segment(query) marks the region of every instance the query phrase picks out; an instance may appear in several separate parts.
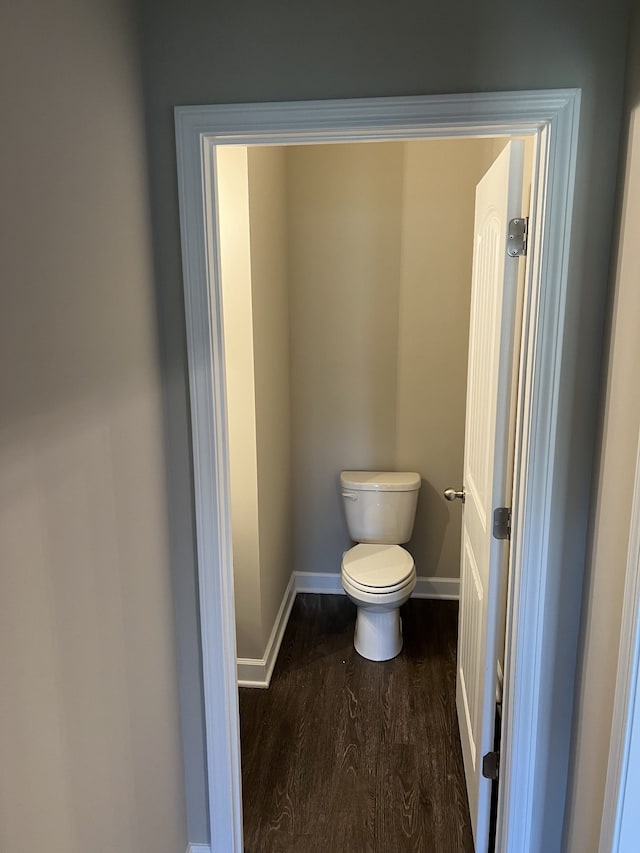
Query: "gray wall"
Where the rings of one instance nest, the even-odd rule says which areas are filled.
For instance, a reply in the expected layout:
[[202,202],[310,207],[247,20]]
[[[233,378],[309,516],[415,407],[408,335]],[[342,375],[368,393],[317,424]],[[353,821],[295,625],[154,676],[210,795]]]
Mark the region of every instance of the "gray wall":
[[195,570],[184,321],[182,296],[172,107],[177,104],[330,98],[579,86],[583,90],[566,350],[568,356],[561,382],[565,390],[560,419],[560,465],[556,487],[561,498],[554,516],[551,545],[555,582],[547,590],[548,624],[561,632],[570,653],[545,662],[543,722],[559,739],[544,761],[550,784],[541,786],[535,811],[545,838],[540,849],[554,850],[563,816],[568,744],[566,734],[571,723],[575,658],[571,653],[577,638],[589,506],[601,342],[623,86],[627,1],[623,0],[546,0],[519,6],[515,19],[512,5],[504,0],[447,4],[418,0],[307,3],[281,2],[212,3],[201,0],[140,0],[140,36],[144,77],[159,316],[161,334],[171,485],[171,551],[178,616],[178,637],[191,840],[207,839],[199,672],[198,668]]
[[0,850],[21,853],[44,850],[54,853],[141,853],[184,853],[187,842],[167,521],[168,507],[142,105],[134,29],[128,3],[108,1],[34,0],[4,5],[0,30],[0,97],[3,107],[0,165],[0,633]]
[[598,849],[602,808],[611,731],[622,609],[630,531],[630,520],[640,420],[640,384],[638,380],[640,361],[640,337],[637,332],[640,313],[640,133],[640,14],[636,13],[634,26],[631,32],[618,216],[619,234],[614,252],[609,326],[606,346],[605,383],[599,449],[600,456],[589,554],[579,666],[580,678],[577,692],[570,819],[567,825],[567,850],[573,853],[595,853]]

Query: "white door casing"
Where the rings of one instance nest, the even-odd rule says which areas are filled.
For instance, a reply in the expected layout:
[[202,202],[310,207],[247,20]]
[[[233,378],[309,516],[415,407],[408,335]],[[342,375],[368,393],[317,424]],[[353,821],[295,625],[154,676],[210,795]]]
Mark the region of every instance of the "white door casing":
[[502,573],[505,569],[506,543],[492,536],[493,510],[510,504],[511,485],[508,468],[508,443],[510,439],[510,403],[512,394],[514,337],[519,258],[507,256],[508,220],[521,216],[524,151],[524,143],[515,140],[509,143],[477,186],[476,194],[464,454],[464,493],[461,553],[461,572],[456,700],[468,796],[476,853],[485,853],[488,846],[491,782],[482,775],[482,756],[493,749],[496,691],[496,649]]
[[[564,493],[556,485],[567,464],[556,452],[562,437],[561,377],[564,360],[573,358],[573,349],[564,347],[572,209],[577,157],[580,90],[500,92],[294,103],[186,106],[176,108],[176,144],[191,413],[195,516],[211,853],[243,853],[233,594],[226,460],[227,448],[214,154],[220,144],[298,144],[314,142],[480,136],[533,136],[535,144],[532,226],[536,236],[527,267],[531,272],[525,288],[515,469],[518,500],[513,519],[511,568],[507,614],[501,768],[496,849],[500,853],[536,853],[545,817],[535,803],[547,780],[546,767],[552,744],[547,723],[549,696],[542,697],[553,675],[541,663],[552,655],[561,673],[573,671],[575,651],[562,643],[546,614],[559,608],[555,598],[545,594],[546,580],[557,567],[549,542],[564,517]],[[569,736],[555,728],[554,738]]]

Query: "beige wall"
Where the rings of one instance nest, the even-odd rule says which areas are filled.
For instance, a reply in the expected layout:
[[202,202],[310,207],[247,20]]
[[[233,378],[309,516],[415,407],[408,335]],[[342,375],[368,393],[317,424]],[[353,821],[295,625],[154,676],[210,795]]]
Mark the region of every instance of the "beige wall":
[[259,515],[260,584],[263,652],[266,645],[292,571],[291,534],[291,469],[289,327],[289,295],[288,290],[285,150],[279,147],[249,148],[248,158],[251,252],[257,457],[257,483]]
[[[240,657],[262,657],[291,570],[338,571],[341,552],[350,545],[336,481],[342,467],[389,468],[420,471],[423,480],[411,549],[421,576],[458,577],[459,571],[461,508],[442,499],[445,487],[462,483],[470,288],[475,186],[505,145],[505,140],[438,140],[374,144],[220,149],[218,163],[231,460],[231,479],[237,636]],[[527,142],[523,213],[529,204],[532,146]],[[293,375],[293,408],[290,399],[290,370]]]
[[491,162],[494,140],[452,140],[301,147],[287,151],[291,290],[292,425],[294,456],[294,560],[297,570],[338,572],[342,553],[350,545],[338,489],[338,475],[342,468],[417,470],[423,478],[413,539],[409,546],[420,576],[459,576],[460,510],[444,502],[442,490],[461,481],[464,440],[464,418],[475,186]]
[[291,325],[294,564],[299,571],[339,572],[341,555],[350,544],[340,499],[338,476],[342,468],[394,469],[396,377],[403,146],[394,142],[296,147],[287,151]]
[[220,254],[224,333],[227,409],[229,448],[229,468],[237,648],[239,657],[261,657],[264,650],[261,611],[258,488],[258,473],[256,447],[256,420],[250,225],[249,214],[248,151],[246,147],[228,146],[217,150],[218,201],[220,212]]
[[0,136],[0,162],[3,175],[0,238],[1,275],[0,344],[0,754],[0,849],[14,853],[86,853],[184,852],[187,845],[170,577],[164,437],[147,198],[145,152],[132,25],[124,2],[72,2],[9,4],[3,10],[0,51],[4,131]]
[[218,148],[217,162],[220,239],[229,440],[229,462],[237,648],[239,658],[262,658],[291,572],[291,479],[288,294],[286,224],[285,157],[283,148],[252,148],[231,146]]
[[640,15],[637,15],[630,45],[628,92],[628,122],[626,130],[626,158],[621,175],[622,192],[619,219],[619,236],[615,261],[599,467],[592,531],[592,539],[583,613],[582,649],[579,670],[571,794],[566,831],[568,853],[595,853],[598,847],[611,728],[627,554],[629,543],[631,505],[640,418],[640,336],[637,331],[640,314],[640,249],[638,239],[640,232]]
[[461,522],[460,505],[445,502],[442,492],[448,487],[462,487],[464,438],[475,189],[492,160],[493,139],[413,141],[405,144],[401,248],[399,328],[398,339],[395,468],[419,471],[423,479],[412,540],[408,546],[415,559],[419,576],[459,577]]

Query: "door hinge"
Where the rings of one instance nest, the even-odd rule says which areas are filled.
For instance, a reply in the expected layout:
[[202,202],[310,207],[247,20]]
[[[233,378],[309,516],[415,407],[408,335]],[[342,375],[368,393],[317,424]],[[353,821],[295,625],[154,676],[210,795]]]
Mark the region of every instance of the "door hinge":
[[484,755],[482,762],[482,775],[486,778],[494,781],[498,780],[499,774],[499,763],[500,755],[499,751],[491,751]]
[[493,537],[499,540],[505,540],[510,539],[511,527],[511,509],[507,507],[499,507],[494,510],[493,521]]
[[527,252],[528,224],[528,218],[522,217],[509,220],[508,230],[507,251],[508,256],[513,257],[525,256]]
[[499,776],[500,752],[501,737],[502,717],[502,702],[496,702],[494,720],[494,749],[483,756],[482,765],[482,775],[486,778],[493,781],[497,781]]

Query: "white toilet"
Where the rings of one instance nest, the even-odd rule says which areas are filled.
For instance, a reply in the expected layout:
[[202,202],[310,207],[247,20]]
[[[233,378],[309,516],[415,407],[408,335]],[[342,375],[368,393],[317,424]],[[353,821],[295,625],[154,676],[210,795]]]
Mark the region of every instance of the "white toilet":
[[418,493],[421,483],[420,475],[415,473],[351,471],[342,471],[341,476],[341,488],[349,532],[356,545],[344,553],[341,570],[342,585],[349,598],[358,606],[354,643],[356,651],[366,659],[379,661],[391,659],[399,654],[402,648],[402,631],[399,609],[409,598],[416,584],[416,573],[413,558],[400,544],[410,539],[414,523]]

